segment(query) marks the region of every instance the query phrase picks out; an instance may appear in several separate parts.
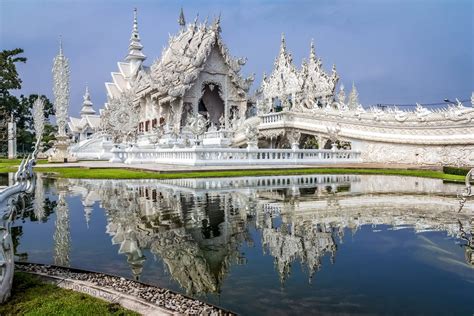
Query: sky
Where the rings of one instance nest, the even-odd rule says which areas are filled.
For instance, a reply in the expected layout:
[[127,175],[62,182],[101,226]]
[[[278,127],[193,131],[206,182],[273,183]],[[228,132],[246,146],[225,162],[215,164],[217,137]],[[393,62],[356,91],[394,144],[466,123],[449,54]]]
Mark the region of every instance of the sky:
[[70,115],[78,116],[86,84],[90,90],[95,110],[102,108],[106,98],[105,82],[111,81],[110,73],[117,71],[117,63],[126,57],[132,27],[133,7],[138,9],[139,32],[147,59],[144,64],[150,65],[160,57],[170,35],[179,31],[177,20],[181,6],[189,23],[199,14],[201,20],[208,16],[210,20],[221,13],[222,36],[232,55],[249,59],[241,72],[245,77],[255,72],[254,90],[260,86],[263,73],[270,73],[279,50],[281,33],[285,33],[288,50],[292,53],[294,64],[299,68],[303,58],[308,58],[311,39],[315,41],[317,55],[322,58],[324,68],[329,72],[334,63],[347,92],[354,81],[358,90],[361,103],[367,105],[380,103],[389,104],[437,103],[449,98],[469,99],[474,88],[474,0],[341,0],[285,1],[210,1],[190,0],[172,1],[144,0],[140,1],[106,0],[0,0],[0,49],[24,48],[28,63],[17,66],[23,82],[23,88],[14,94],[45,93],[52,101],[52,61],[58,50],[58,37],[62,36],[65,55],[69,58],[71,75]]

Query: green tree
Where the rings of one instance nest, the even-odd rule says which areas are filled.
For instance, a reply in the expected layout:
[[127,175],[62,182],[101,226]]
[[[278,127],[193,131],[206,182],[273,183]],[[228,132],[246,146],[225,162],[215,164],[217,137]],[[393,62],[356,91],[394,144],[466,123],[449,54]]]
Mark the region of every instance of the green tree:
[[[21,62],[25,63],[28,59],[19,55],[23,53],[23,49],[18,48],[11,50],[4,50],[0,52],[0,114],[3,118],[0,122],[0,131],[2,135],[6,135],[7,127],[6,125],[9,117],[13,116],[17,124],[17,147],[19,152],[31,152],[35,138],[33,126],[32,110],[34,101],[39,97],[44,99],[45,103],[44,115],[47,122],[49,117],[54,114],[53,105],[46,96],[34,94],[27,96],[22,95],[18,98],[10,93],[11,90],[21,89],[22,81],[17,71],[17,63]],[[6,153],[7,149],[7,141],[6,137],[0,137],[0,153]],[[53,132],[53,127],[47,123],[45,123],[45,133],[48,132],[46,136],[48,142],[52,141],[52,137],[49,133]],[[45,148],[49,148],[47,144]]]
[[21,89],[21,85],[22,81],[19,76],[16,67],[16,63],[23,62],[21,63],[26,63],[27,59],[26,57],[16,56],[24,52],[22,48],[17,48],[12,50],[4,50],[0,52],[0,93],[2,98],[5,95],[9,94],[9,90],[16,89]]

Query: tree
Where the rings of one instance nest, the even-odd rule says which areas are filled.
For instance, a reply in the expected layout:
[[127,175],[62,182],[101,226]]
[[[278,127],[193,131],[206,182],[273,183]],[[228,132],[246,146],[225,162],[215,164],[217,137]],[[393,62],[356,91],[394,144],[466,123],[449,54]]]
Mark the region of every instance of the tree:
[[19,76],[16,67],[16,63],[21,62],[26,64],[27,58],[16,55],[22,54],[24,52],[22,48],[17,48],[12,50],[4,50],[0,52],[0,93],[2,98],[5,94],[9,94],[9,90],[16,89],[21,89],[21,85],[22,81]]
[[[21,95],[19,98],[10,94],[10,90],[21,89],[21,85],[22,81],[16,69],[16,64],[20,62],[26,63],[27,58],[18,55],[23,53],[23,49],[17,48],[13,50],[4,50],[0,52],[0,114],[4,119],[0,121],[0,131],[6,135],[7,126],[7,122],[12,115],[15,119],[17,126],[17,147],[20,152],[31,152],[35,138],[33,130],[33,125],[32,110],[34,101],[39,97],[45,100],[44,112],[45,120],[48,120],[49,116],[54,114],[53,105],[46,96],[42,95],[32,94],[28,96]],[[0,137],[0,152],[7,152],[7,141],[6,137]],[[55,129],[47,123],[44,132],[48,133],[45,137],[48,141],[52,140],[50,133]]]

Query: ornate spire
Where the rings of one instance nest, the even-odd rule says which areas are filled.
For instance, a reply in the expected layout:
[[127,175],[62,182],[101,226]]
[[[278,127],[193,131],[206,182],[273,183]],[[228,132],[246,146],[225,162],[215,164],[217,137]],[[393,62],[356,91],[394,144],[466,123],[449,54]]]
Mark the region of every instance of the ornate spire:
[[358,94],[358,92],[355,86],[354,82],[353,82],[351,91],[348,98],[348,104],[349,109],[357,109],[359,105]]
[[219,15],[216,20],[215,25],[215,29],[216,27],[217,32],[221,32],[221,28],[220,24],[221,20],[221,13],[219,13]]
[[181,6],[180,14],[178,19],[178,23],[182,29],[183,28],[184,28],[186,24],[184,14],[183,9]]
[[59,48],[59,54],[54,58],[53,63],[53,67],[52,71],[53,75],[53,83],[54,105],[56,120],[58,127],[58,136],[66,136],[66,128],[67,114],[69,103],[69,96],[70,92],[69,81],[70,76],[68,59],[63,55],[62,41],[60,37]]
[[135,7],[134,12],[134,17],[132,33],[131,35],[129,47],[129,51],[127,57],[124,59],[127,61],[134,62],[140,65],[142,61],[146,59],[146,57],[142,52],[143,46],[140,42],[140,38],[138,30],[137,15],[137,10]]
[[310,62],[316,62],[316,57],[314,41],[312,38],[311,42],[310,51]]
[[283,32],[281,35],[281,39],[280,54],[285,53],[286,53],[286,45],[285,36]]
[[88,85],[86,85],[86,88],[85,93],[83,97],[83,105],[81,111],[80,110],[81,117],[85,115],[93,115],[97,112],[92,108],[93,104],[91,101],[90,93],[89,92]]
[[59,39],[59,56],[63,56],[63,48],[62,41],[62,37],[60,34]]

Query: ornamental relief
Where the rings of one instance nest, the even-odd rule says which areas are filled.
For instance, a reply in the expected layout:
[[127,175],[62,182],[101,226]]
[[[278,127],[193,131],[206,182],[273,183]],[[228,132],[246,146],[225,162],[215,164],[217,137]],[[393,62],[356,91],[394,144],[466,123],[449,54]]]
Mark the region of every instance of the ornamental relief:
[[370,143],[358,149],[361,150],[361,157],[363,161],[368,162],[395,163],[408,163],[429,165],[432,164],[452,165],[456,166],[469,165],[474,165],[474,146],[424,146],[426,147],[383,144]]

